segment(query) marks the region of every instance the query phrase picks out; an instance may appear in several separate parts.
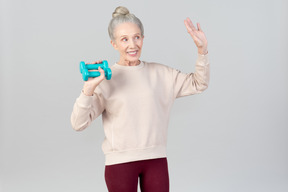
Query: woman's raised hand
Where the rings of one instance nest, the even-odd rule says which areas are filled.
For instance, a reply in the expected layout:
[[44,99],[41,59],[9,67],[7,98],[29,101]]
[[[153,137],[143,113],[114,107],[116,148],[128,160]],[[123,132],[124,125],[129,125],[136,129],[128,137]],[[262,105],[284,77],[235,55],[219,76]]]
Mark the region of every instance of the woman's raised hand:
[[[99,84],[103,81],[105,77],[105,73],[103,69],[100,67],[99,66],[98,70],[90,70],[93,71],[99,71],[101,75],[97,77],[93,78],[88,78],[88,81],[85,81],[83,89],[83,93],[88,96],[92,96],[94,92],[94,91]],[[97,61],[92,63],[85,63],[88,64],[99,64],[103,62],[100,60]]]
[[197,30],[196,28],[193,24],[189,17],[183,21],[186,27],[188,32],[191,36],[195,43],[198,49],[198,53],[204,55],[208,53],[208,48],[207,50],[208,43],[205,35],[201,28],[199,23],[197,23]]

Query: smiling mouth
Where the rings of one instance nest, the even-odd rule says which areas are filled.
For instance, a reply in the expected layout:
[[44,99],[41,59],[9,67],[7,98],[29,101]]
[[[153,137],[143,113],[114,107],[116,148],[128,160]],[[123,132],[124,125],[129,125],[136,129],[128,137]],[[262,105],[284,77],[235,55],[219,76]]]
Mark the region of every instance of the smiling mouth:
[[129,55],[133,56],[137,55],[138,51],[131,51],[127,52]]

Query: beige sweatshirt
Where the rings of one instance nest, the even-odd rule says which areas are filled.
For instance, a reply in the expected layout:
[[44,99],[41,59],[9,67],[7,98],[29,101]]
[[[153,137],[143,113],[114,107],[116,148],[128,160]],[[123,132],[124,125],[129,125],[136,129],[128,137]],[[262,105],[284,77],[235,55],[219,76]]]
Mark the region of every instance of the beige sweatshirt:
[[175,99],[179,97],[200,93],[207,88],[209,80],[209,64],[208,55],[198,55],[194,73],[186,74],[164,65],[155,63],[142,62],[136,66],[122,66],[115,63],[111,68],[112,72],[112,76],[111,80],[104,80],[95,90],[93,96],[86,96],[82,92],[75,102],[71,118],[71,123],[73,128],[78,131],[82,130],[89,126],[92,121],[102,114],[102,118],[105,136],[102,147],[106,159],[105,164],[109,165],[140,160],[159,158],[166,157],[167,134],[170,110]]

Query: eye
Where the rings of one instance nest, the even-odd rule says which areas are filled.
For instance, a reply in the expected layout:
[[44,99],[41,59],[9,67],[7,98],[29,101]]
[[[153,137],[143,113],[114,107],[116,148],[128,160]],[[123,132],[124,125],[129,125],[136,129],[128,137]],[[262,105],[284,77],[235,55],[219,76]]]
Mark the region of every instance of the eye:
[[136,40],[140,39],[140,36],[136,36],[135,39],[138,39]]
[[129,40],[127,38],[123,38],[123,39],[121,40],[125,42]]

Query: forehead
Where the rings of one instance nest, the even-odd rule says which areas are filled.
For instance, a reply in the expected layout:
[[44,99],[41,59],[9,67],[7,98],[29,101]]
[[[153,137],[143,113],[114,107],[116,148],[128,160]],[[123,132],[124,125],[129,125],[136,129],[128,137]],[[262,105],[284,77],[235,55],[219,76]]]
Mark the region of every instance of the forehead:
[[131,23],[125,22],[127,23],[122,23],[118,25],[117,26],[115,29],[114,33],[116,37],[125,36],[130,36],[134,35],[138,33],[141,34],[141,31],[137,24]]

